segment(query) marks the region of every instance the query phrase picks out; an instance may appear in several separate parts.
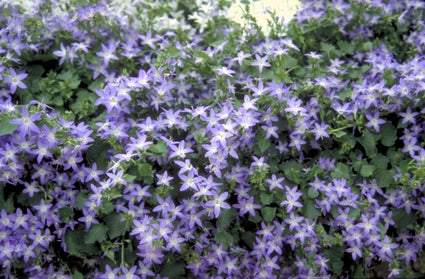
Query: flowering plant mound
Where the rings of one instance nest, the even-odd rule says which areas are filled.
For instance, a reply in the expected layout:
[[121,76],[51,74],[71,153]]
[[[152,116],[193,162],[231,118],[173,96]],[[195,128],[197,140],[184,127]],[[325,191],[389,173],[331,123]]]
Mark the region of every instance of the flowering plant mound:
[[66,5],[58,1],[39,1],[30,6],[2,3],[0,7],[0,93],[0,275],[7,278],[309,278],[418,277],[425,275],[425,194],[424,104],[425,82],[424,31],[425,5],[420,1],[303,1],[303,7],[287,25],[270,20],[270,34],[264,34],[247,12],[248,25],[241,27],[225,17],[226,1],[182,0],[170,3],[154,1],[125,1],[135,9],[116,9],[118,1],[72,1]]

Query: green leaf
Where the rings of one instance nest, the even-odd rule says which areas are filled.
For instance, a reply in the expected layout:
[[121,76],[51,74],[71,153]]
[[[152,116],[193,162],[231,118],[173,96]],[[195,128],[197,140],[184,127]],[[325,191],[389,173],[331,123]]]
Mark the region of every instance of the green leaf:
[[88,244],[93,244],[96,242],[100,242],[107,239],[107,232],[109,229],[108,227],[102,224],[92,224],[89,230],[85,235],[85,243]]
[[394,184],[394,177],[396,173],[394,169],[389,170],[383,169],[377,169],[375,175],[377,182],[378,186],[382,188],[385,188],[389,187]]
[[372,175],[375,170],[375,167],[372,165],[367,164],[363,164],[361,168],[360,173],[363,177],[368,177]]
[[74,272],[72,276],[72,279],[84,279],[84,278],[83,274],[79,273],[81,272],[75,271]]
[[19,126],[10,123],[11,120],[15,118],[13,117],[4,117],[4,118],[0,120],[0,136],[4,135],[8,135],[14,132],[18,127]]
[[229,233],[225,231],[220,231],[215,234],[215,241],[219,244],[220,244],[222,243],[224,246],[226,250],[228,246],[233,243],[233,238],[232,234]]
[[416,223],[416,218],[414,213],[407,213],[405,209],[393,209],[393,213],[392,218],[394,220],[396,228],[399,230],[397,231],[403,232],[407,229],[411,229]]
[[263,154],[270,146],[270,140],[263,137],[261,137],[261,138],[257,140],[257,142],[259,149],[260,153]]
[[338,245],[335,245],[325,251],[326,258],[332,260],[328,263],[330,263],[331,270],[336,274],[341,274],[343,268],[343,264],[342,257],[343,259],[344,250],[342,246]]
[[62,222],[67,223],[72,215],[73,215],[73,211],[71,207],[64,207],[60,209],[59,210],[59,217]]
[[228,210],[223,210],[220,214],[220,215],[217,221],[218,227],[221,230],[223,230],[227,228],[232,222],[235,216],[236,217],[238,215],[236,209],[232,208]]
[[283,62],[282,67],[284,69],[288,69],[292,68],[298,64],[298,60],[290,56],[287,56]]
[[79,230],[67,230],[65,236],[65,243],[67,248],[67,252],[73,255],[80,257],[84,257],[88,255],[97,255],[101,253],[101,251],[96,245],[92,244],[88,244],[84,242],[84,232]]
[[161,140],[154,144],[153,144],[148,147],[148,151],[158,154],[159,154],[163,156],[167,154],[168,150],[168,148],[165,142]]
[[264,207],[260,209],[262,210],[261,211],[262,215],[265,222],[272,222],[274,220],[276,213],[276,207]]
[[170,263],[165,263],[161,270],[161,275],[164,277],[171,278],[169,279],[178,278],[181,276],[185,274],[185,265],[184,263],[168,262]]
[[331,44],[322,42],[321,41],[320,46],[322,52],[330,53],[334,51],[335,50],[335,46]]
[[396,140],[397,140],[397,133],[396,129],[392,124],[387,121],[387,122],[380,126],[380,132],[382,135],[381,142],[384,146],[389,147],[393,146],[394,145]]
[[268,194],[263,192],[260,194],[260,198],[262,205],[268,205],[272,203],[273,197],[271,194]]
[[167,56],[170,58],[177,58],[181,56],[181,51],[177,48],[173,46],[172,46],[168,48],[167,52]]
[[104,218],[105,223],[108,227],[109,229],[107,232],[108,236],[112,239],[124,235],[127,230],[126,224],[123,222],[121,222],[121,218],[122,218],[120,214],[113,212]]
[[349,167],[345,164],[339,162],[339,163],[336,164],[336,169],[335,169],[331,172],[331,176],[332,178],[341,179],[346,178],[344,179],[349,179],[350,177],[350,172]]
[[143,163],[138,166],[138,174],[143,177],[153,177],[153,175],[152,166],[150,164],[146,163]]
[[106,170],[108,167],[108,151],[111,147],[111,145],[104,141],[96,139],[92,146],[86,151],[87,157],[87,159],[92,165],[95,161],[99,170]]
[[321,213],[314,205],[314,200],[310,199],[306,199],[302,208],[302,210],[304,217],[311,219],[314,219],[321,215]]
[[317,191],[318,190],[314,191],[314,188],[309,188],[307,194],[308,198],[313,199],[317,198],[319,196],[319,192]]
[[370,130],[365,130],[364,129],[363,134],[360,138],[357,139],[360,144],[365,148],[366,154],[369,158],[373,158],[377,153],[377,151],[376,144],[380,137],[381,137],[380,134],[376,134],[369,131]]
[[253,249],[255,240],[255,234],[249,231],[244,231],[246,232],[242,232],[241,237],[242,241],[251,249]]
[[15,211],[14,200],[13,202],[14,193],[12,193],[5,202],[4,206],[1,207],[4,208],[5,211],[9,214],[13,213]]
[[83,210],[81,209],[85,208],[84,203],[89,200],[87,194],[80,192],[81,193],[77,194],[75,204],[78,209]]
[[302,168],[303,170],[303,165],[293,160],[290,160],[280,165],[280,169],[283,170],[284,173],[286,178],[291,181],[296,183],[300,183],[301,181],[301,176],[300,178],[301,172]]

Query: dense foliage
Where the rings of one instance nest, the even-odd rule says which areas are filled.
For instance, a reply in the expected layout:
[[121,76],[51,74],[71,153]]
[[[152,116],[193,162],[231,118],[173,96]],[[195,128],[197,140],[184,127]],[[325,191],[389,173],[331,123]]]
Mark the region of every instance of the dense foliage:
[[229,2],[203,0],[147,1],[72,1],[68,4],[54,1],[38,1],[14,6],[4,1],[0,5],[0,276],[8,278],[194,278],[308,278],[419,277],[425,275],[425,188],[425,55],[425,2],[360,0],[354,1],[303,1],[302,8],[287,26],[278,20],[270,20],[270,34],[264,34],[247,12],[247,25],[240,27],[224,16]]

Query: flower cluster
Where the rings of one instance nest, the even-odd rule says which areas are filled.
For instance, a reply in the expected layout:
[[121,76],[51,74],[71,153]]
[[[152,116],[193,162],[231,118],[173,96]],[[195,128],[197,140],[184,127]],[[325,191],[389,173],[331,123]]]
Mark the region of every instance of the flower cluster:
[[[303,1],[303,7],[289,23],[271,22],[269,34],[262,34],[261,30],[246,32],[222,15],[227,4],[220,1],[187,1],[160,3],[156,1],[127,1],[118,8],[118,1],[100,2],[84,6],[53,1],[17,6],[5,3],[0,6],[0,145],[0,276],[9,277],[172,278],[181,276],[207,278],[403,277],[424,275],[425,213],[424,81],[425,69],[423,41],[425,5],[418,1],[398,3],[391,1]],[[173,20],[183,24],[180,29]]]

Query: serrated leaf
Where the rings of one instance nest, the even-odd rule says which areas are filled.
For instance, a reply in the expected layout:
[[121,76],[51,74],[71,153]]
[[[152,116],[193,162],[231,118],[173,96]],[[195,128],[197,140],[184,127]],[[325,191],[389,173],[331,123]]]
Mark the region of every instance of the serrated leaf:
[[255,238],[255,234],[249,231],[246,231],[242,233],[241,236],[242,241],[250,248],[253,249],[254,245]]
[[311,219],[315,219],[317,217],[321,215],[321,213],[314,205],[314,200],[310,199],[306,199],[302,208],[302,210],[304,217]]
[[153,177],[152,165],[151,167],[151,165],[147,163],[143,163],[138,166],[138,174],[143,177]]
[[260,209],[263,217],[263,220],[266,222],[272,222],[274,220],[276,213],[276,207],[264,207]]
[[185,274],[185,265],[184,263],[168,262],[170,263],[165,263],[161,270],[161,275],[164,277],[171,278],[169,279],[178,278],[180,276]]
[[376,134],[369,131],[370,130],[365,130],[364,129],[363,134],[361,137],[357,139],[359,143],[363,146],[366,152],[366,154],[369,158],[373,158],[377,153],[377,149],[376,144],[380,137],[381,137],[380,134]]
[[229,226],[234,218],[235,217],[237,216],[237,211],[233,208],[232,208],[228,210],[223,210],[220,214],[219,218],[218,218],[217,222],[219,229],[224,230]]
[[320,48],[322,52],[330,53],[334,51],[335,50],[335,46],[331,44],[323,42],[320,43]]
[[88,198],[87,194],[80,192],[81,193],[77,194],[75,202],[76,207],[81,210],[84,208],[85,208],[84,203],[90,199]]
[[161,140],[154,144],[152,144],[148,147],[148,151],[158,154],[164,155],[168,152],[168,148],[165,142]]
[[341,259],[343,258],[344,250],[342,246],[336,245],[326,250],[325,254],[327,259],[332,259],[331,263],[330,264],[331,270],[336,274],[341,274],[343,266],[343,262]]
[[107,239],[107,232],[109,229],[108,227],[102,224],[92,224],[88,232],[87,231],[85,235],[84,242],[87,244],[93,244],[96,242],[100,242]]
[[79,230],[73,230],[75,231],[67,230],[65,236],[65,243],[67,248],[67,252],[73,255],[80,257],[98,255],[102,252],[101,251],[96,245],[92,244],[88,244],[84,242],[84,232]]
[[84,278],[83,274],[79,273],[81,272],[75,271],[74,272],[72,276],[72,279],[84,279]]
[[343,178],[348,179],[350,178],[350,172],[349,167],[345,164],[339,162],[339,163],[336,164],[336,167],[331,173],[332,178],[341,179]]
[[271,204],[272,200],[273,200],[273,196],[270,194],[268,194],[263,192],[260,194],[260,198],[262,205],[267,205]]
[[416,218],[414,213],[407,213],[405,209],[393,209],[393,213],[392,218],[394,220],[396,228],[400,231],[404,231],[408,229],[409,225],[413,225],[416,224]]
[[263,137],[261,137],[261,138],[257,140],[257,145],[258,143],[259,150],[261,153],[262,155],[270,146],[270,140]]
[[319,196],[319,192],[316,190],[315,192],[314,188],[309,188],[307,194],[308,198],[313,199],[317,198]]
[[169,47],[167,51],[167,57],[172,58],[177,58],[181,56],[181,52],[178,48],[171,46],[173,47]]
[[364,164],[361,166],[360,173],[363,177],[368,177],[372,175],[375,170],[375,167],[372,165],[366,164]]
[[232,234],[229,233],[225,231],[220,231],[215,234],[215,241],[219,244],[220,244],[222,243],[224,246],[226,250],[228,246],[233,243],[233,238]]
[[113,212],[104,218],[105,223],[108,227],[109,229],[107,232],[108,236],[112,239],[124,235],[127,230],[125,223],[121,222],[121,216],[117,213]]
[[303,169],[303,165],[293,160],[290,160],[280,165],[280,169],[284,172],[286,178],[291,181],[297,183],[301,182],[300,173],[301,175],[301,170]]
[[375,175],[378,186],[382,188],[386,188],[389,187],[394,184],[394,175],[396,174],[394,169],[388,170],[381,169],[377,169]]
[[387,122],[380,126],[380,132],[382,135],[381,142],[384,146],[389,147],[393,146],[394,145],[396,140],[397,140],[397,133],[396,129],[392,124],[387,121]]
[[282,68],[285,69],[289,69],[297,65],[298,64],[298,60],[290,56],[287,56],[284,61],[282,65]]
[[71,207],[64,207],[59,209],[59,217],[62,222],[67,223],[72,215],[73,215],[73,209],[72,211]]
[[14,132],[18,127],[19,126],[10,123],[11,120],[15,118],[13,117],[5,117],[0,120],[0,136],[4,135],[8,135]]

